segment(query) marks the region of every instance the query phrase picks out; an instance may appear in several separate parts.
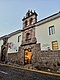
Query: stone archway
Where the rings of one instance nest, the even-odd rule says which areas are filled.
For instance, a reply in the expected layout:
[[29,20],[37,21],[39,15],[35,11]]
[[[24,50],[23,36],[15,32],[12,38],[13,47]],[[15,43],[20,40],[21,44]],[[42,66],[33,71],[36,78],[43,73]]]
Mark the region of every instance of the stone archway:
[[24,51],[24,64],[31,64],[32,62],[31,63],[32,59],[32,51],[29,49],[28,49]]

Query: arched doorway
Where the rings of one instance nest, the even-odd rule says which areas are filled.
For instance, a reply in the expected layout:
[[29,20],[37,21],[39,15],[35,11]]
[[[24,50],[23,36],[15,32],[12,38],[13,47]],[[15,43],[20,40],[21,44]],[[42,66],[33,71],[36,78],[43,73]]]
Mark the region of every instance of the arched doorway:
[[28,50],[25,50],[24,57],[24,64],[31,64],[32,56],[32,51],[30,49],[26,49]]

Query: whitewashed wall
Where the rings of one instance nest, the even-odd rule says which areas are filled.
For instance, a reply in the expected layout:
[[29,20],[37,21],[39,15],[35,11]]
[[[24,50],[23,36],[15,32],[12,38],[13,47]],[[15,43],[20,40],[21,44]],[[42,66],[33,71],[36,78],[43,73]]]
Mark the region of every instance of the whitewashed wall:
[[[21,42],[22,42],[22,33],[18,33],[18,34],[12,36],[8,39],[8,43],[13,43],[13,47],[12,48],[8,48],[8,53],[15,53],[15,52],[18,52],[18,48],[19,48],[19,46],[21,45]],[[20,41],[18,42],[18,36],[20,36]],[[20,35],[21,35],[21,36]]]
[[[60,48],[60,18],[58,18],[56,19],[51,21],[43,24],[36,27],[35,28],[35,35],[37,39],[37,42],[40,43],[41,43],[41,50],[47,50],[49,46],[52,51],[52,41],[56,41],[57,39],[58,43],[59,50]],[[51,35],[49,35],[49,27],[52,26],[54,25],[55,29],[55,34]]]

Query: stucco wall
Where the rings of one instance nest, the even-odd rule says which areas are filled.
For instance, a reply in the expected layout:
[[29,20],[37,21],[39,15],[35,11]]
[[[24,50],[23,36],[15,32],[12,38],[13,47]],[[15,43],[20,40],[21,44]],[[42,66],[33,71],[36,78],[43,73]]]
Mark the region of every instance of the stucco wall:
[[[21,45],[21,42],[22,42],[22,33],[17,34],[11,37],[8,39],[8,43],[11,43],[12,41],[13,47],[12,48],[8,48],[8,53],[15,53],[15,52],[18,52],[18,48],[19,48],[19,46]],[[20,36],[20,41],[18,42],[18,36]],[[21,35],[21,36],[20,35]]]
[[[60,34],[59,36],[60,32],[60,18],[56,18],[58,19],[51,20],[51,21],[40,25],[35,27],[35,35],[37,39],[37,43],[41,43],[41,50],[47,50],[48,48],[49,46],[52,51],[52,41],[58,41],[58,46],[60,50]],[[55,34],[51,35],[49,35],[49,27],[52,26],[54,25],[55,29]]]

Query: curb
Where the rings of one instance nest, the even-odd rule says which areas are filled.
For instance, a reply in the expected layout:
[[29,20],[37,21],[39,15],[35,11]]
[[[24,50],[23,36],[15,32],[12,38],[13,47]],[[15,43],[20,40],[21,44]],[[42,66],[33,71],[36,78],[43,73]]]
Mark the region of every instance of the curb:
[[0,63],[1,66],[13,67],[15,68],[22,69],[30,71],[36,72],[49,75],[58,76],[60,77],[60,74],[56,73],[48,72],[39,70],[35,70],[31,69],[23,68],[19,66],[10,65],[6,64],[2,64]]

